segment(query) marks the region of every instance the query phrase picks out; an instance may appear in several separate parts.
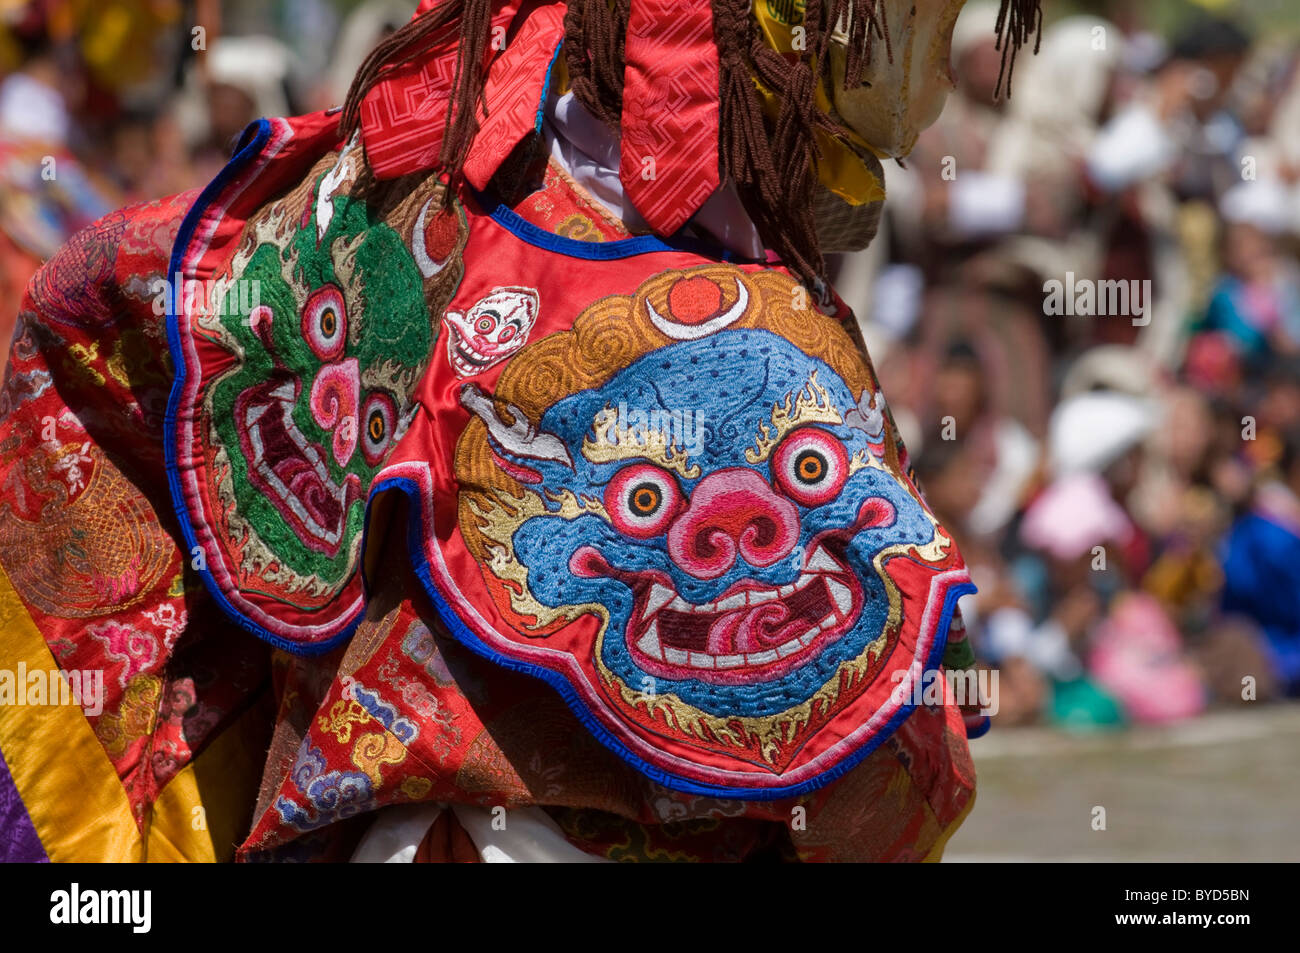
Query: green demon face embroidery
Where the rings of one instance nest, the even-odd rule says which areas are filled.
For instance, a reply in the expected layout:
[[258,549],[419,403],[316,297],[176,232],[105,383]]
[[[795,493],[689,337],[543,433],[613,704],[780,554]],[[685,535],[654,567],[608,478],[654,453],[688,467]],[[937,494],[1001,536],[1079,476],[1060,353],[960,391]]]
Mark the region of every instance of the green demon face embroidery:
[[231,518],[231,538],[247,537],[241,561],[263,567],[278,566],[288,588],[328,589],[343,582],[355,564],[364,514],[364,500],[372,478],[400,434],[415,386],[429,357],[434,331],[426,308],[421,270],[396,230],[375,217],[365,203],[336,194],[339,184],[329,172],[319,178],[306,210],[289,202],[256,223],[232,269],[239,292],[229,291],[219,312],[219,344],[230,353],[231,368],[215,380],[204,405],[214,442],[229,462],[224,475],[218,465],[219,495]]

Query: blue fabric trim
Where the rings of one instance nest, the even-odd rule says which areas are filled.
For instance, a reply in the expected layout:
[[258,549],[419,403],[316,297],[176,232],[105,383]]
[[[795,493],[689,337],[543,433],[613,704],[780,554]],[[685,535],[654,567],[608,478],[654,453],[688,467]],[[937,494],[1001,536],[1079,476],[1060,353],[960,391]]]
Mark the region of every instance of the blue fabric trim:
[[494,196],[467,187],[469,193],[494,222],[523,242],[563,256],[598,261],[616,260],[656,252],[679,252],[697,255],[710,260],[742,264],[764,264],[758,260],[745,257],[680,232],[667,240],[654,235],[641,236],[605,242],[591,242],[572,239],[552,233],[528,221]]
[[608,261],[649,253],[675,250],[655,236],[642,236],[607,242],[585,242],[554,234],[526,220],[502,202],[477,191],[471,190],[472,195],[495,222],[519,239],[529,244],[558,254],[592,260]]
[[552,73],[563,45],[563,40],[557,44],[545,74],[541,96],[536,114],[534,131],[535,135],[541,133],[544,119],[544,111],[551,85]]
[[[168,345],[175,373],[164,422],[164,456],[167,479],[175,511],[185,543],[184,561],[189,564],[194,550],[199,545],[182,489],[178,466],[178,420],[188,373],[180,338],[178,306],[183,297],[178,288],[172,287],[166,318]],[[218,199],[231,180],[252,159],[261,154],[272,133],[272,125],[268,119],[258,119],[244,130],[235,153],[221,171],[204,189],[183,220],[175,242],[169,264],[168,280],[174,282],[181,269],[185,252],[201,219],[209,206]],[[296,655],[313,656],[328,652],[351,636],[361,622],[362,614],[338,634],[324,641],[309,643],[291,641],[270,632],[242,614],[229,601],[216,582],[209,568],[197,570],[206,588],[222,611],[239,627],[278,648]]]
[[[707,784],[676,776],[642,760],[609,732],[582,700],[577,691],[561,673],[503,655],[487,645],[460,618],[433,581],[431,569],[425,556],[423,543],[430,535],[424,523],[424,509],[418,485],[411,478],[397,477],[374,484],[368,501],[366,523],[368,528],[370,507],[380,493],[390,490],[402,492],[408,499],[407,544],[411,565],[444,624],[460,643],[482,657],[506,669],[523,673],[542,680],[558,692],[568,707],[594,737],[632,767],[656,783],[668,788],[690,794],[721,798],[765,801],[798,796],[825,786],[854,768],[894,733],[917,706],[904,705],[889,722],[862,746],[831,768],[805,782],[778,788],[746,788]],[[970,582],[948,588],[933,647],[926,664],[926,670],[938,670],[946,647],[948,630],[960,596],[977,591]]]
[[981,723],[975,728],[968,728],[966,733],[968,740],[975,740],[981,738],[987,734],[991,727],[991,718],[988,716],[983,716]]

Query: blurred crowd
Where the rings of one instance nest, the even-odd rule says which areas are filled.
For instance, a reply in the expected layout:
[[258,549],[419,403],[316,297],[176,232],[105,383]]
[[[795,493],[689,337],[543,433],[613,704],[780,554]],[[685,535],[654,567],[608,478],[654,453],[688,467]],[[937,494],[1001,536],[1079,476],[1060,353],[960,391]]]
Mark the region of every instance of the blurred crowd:
[[[1017,64],[1010,97],[995,97],[1001,55],[991,39],[997,3],[971,0],[956,24],[953,61],[960,87],[904,165],[887,169],[888,198],[879,237],[868,251],[841,261],[838,285],[865,318],[869,349],[931,505],[957,537],[980,592],[961,601],[978,654],[1001,673],[998,723],[1044,723],[1083,729],[1182,719],[1215,705],[1239,705],[1300,693],[1300,83],[1300,43],[1252,34],[1243,20],[1195,12],[1165,36],[1145,23],[1146,3],[1095,3],[1046,27],[1038,55]],[[1052,292],[1120,280],[1134,295],[1062,310]]]
[[[1038,56],[1020,58],[1009,97],[996,95],[1002,54],[993,45],[996,2],[971,0],[957,22],[952,62],[960,87],[906,162],[887,168],[888,199],[877,239],[866,252],[836,259],[837,287],[862,317],[870,352],[930,503],[958,539],[980,591],[961,603],[977,652],[1000,672],[998,723],[1049,723],[1083,729],[1189,717],[1213,705],[1252,703],[1300,693],[1300,45],[1286,37],[1254,36],[1243,19],[1185,16],[1176,30],[1159,32],[1144,20],[1148,4],[1102,1],[1048,23]],[[354,71],[374,43],[409,17],[414,0],[240,2],[154,0],[109,4],[72,0],[0,0],[0,361],[26,281],[37,265],[82,225],[123,204],[201,187],[213,177],[248,121],[341,104]],[[1119,280],[1134,291],[1123,314],[1061,314],[1046,306],[1050,282],[1066,288]]]

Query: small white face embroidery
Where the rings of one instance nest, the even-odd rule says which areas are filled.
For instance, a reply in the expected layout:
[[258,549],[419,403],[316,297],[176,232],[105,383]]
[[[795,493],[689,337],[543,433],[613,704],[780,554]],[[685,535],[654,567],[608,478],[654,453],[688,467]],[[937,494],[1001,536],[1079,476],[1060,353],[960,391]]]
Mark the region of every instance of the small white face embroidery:
[[445,316],[448,327],[447,344],[448,360],[458,377],[467,378],[480,374],[504,360],[523,347],[536,320],[539,304],[537,293],[533,289],[518,287],[501,287],[482,298],[466,312],[448,311]]

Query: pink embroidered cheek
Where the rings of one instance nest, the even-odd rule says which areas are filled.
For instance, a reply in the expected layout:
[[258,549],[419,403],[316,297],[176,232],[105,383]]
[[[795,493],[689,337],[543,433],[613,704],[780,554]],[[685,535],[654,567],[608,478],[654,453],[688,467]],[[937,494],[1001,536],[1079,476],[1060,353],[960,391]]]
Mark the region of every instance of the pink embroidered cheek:
[[892,503],[883,497],[874,496],[868,498],[860,507],[857,519],[852,529],[856,532],[866,529],[891,527],[896,519],[896,510]]
[[358,411],[360,388],[358,360],[351,358],[341,363],[325,366],[316,375],[309,397],[309,406],[313,419],[324,431],[333,431],[332,452],[335,462],[341,467],[346,466],[354,454],[358,441]]
[[706,476],[694,489],[689,506],[668,531],[668,554],[680,568],[697,578],[712,579],[724,575],[739,557],[752,567],[771,566],[790,553],[799,540],[800,520],[794,504],[778,495],[757,472],[746,468],[728,468]]
[[575,577],[584,578],[610,577],[613,573],[612,569],[604,558],[594,546],[584,545],[578,548],[569,559],[569,570]]

